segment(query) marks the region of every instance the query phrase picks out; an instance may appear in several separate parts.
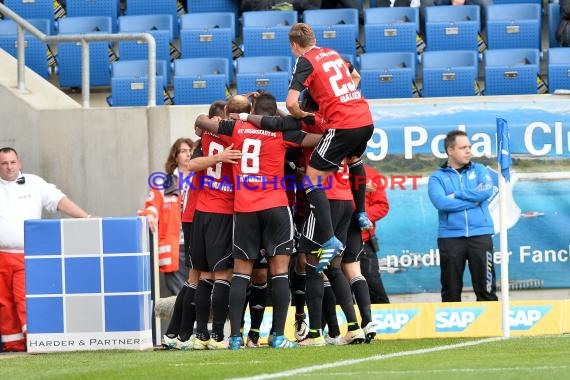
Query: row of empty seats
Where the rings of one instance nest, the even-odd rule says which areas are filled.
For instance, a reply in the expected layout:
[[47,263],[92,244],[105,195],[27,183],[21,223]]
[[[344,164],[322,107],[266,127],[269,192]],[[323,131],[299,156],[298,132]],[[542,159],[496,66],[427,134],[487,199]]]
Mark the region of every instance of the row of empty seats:
[[[175,100],[175,104],[207,104],[217,100],[226,99],[229,80],[230,64],[228,58],[192,58],[175,60],[173,66],[173,85]],[[247,93],[260,90],[270,91],[278,101],[284,101],[286,97],[292,68],[292,59],[288,56],[280,57],[242,57],[237,62],[236,87],[238,93]],[[112,92],[112,106],[139,105],[146,105],[148,98],[147,88],[148,60],[134,60],[132,61],[120,61],[112,63],[111,93]],[[157,61],[157,104],[161,103],[166,84],[167,61]]]
[[[478,96],[479,63],[476,51],[447,51],[443,52],[425,52],[421,70],[423,79],[422,95],[427,97]],[[538,49],[495,49],[484,53],[484,95],[536,94],[541,92],[539,72],[540,59]],[[418,89],[415,84],[418,68],[414,54],[407,52],[390,53],[366,53],[361,56],[361,89],[364,96],[369,99],[390,98],[411,98]],[[227,88],[229,62],[227,58],[198,58],[194,59],[181,59],[174,61],[174,87],[175,104],[205,104],[225,97]],[[243,57],[238,60],[236,80],[238,94],[259,90],[272,92],[279,101],[285,101],[291,66],[291,58],[287,56],[275,57]],[[146,61],[138,61],[135,65],[141,69],[123,69],[124,74],[118,79],[115,66],[129,67],[129,61],[114,63],[112,92],[114,97],[125,101],[116,101],[113,105],[146,105]],[[548,52],[548,87],[550,92],[570,89],[570,48],[551,48]],[[164,85],[164,60],[158,70],[161,77],[160,86]]]

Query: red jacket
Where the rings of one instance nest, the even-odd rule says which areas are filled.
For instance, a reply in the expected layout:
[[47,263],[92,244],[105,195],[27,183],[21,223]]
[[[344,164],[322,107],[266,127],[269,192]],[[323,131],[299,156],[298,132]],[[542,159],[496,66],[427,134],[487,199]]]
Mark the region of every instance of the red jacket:
[[370,230],[366,230],[362,232],[362,238],[363,242],[367,242],[371,236],[375,234],[375,223],[379,220],[386,216],[389,210],[389,206],[384,187],[379,179],[380,174],[369,165],[365,164],[366,177],[372,180],[372,186],[376,188],[376,191],[366,193],[365,204],[365,209],[370,220],[374,223],[374,228]]

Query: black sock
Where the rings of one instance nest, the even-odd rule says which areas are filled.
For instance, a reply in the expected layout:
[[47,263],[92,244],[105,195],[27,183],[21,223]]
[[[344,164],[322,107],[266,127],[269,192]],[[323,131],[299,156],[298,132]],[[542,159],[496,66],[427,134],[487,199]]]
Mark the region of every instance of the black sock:
[[247,288],[250,281],[250,275],[239,273],[233,273],[232,278],[229,295],[229,315],[231,330],[230,336],[241,336],[242,319],[246,296]]
[[165,334],[166,335],[171,338],[173,338],[177,336],[180,329],[183,308],[183,304],[184,296],[187,290],[191,286],[185,281],[184,285],[178,294],[176,298],[172,316]]
[[225,280],[219,279],[215,281],[212,293],[212,331],[218,341],[222,339],[224,335],[224,325],[228,315],[230,283]]
[[178,336],[181,341],[186,341],[189,339],[193,332],[196,315],[195,314],[195,305],[194,303],[196,287],[197,285],[191,283],[185,293],[183,301],[183,307],[181,321]]
[[316,272],[315,266],[308,264],[306,266],[306,299],[309,318],[309,326],[311,330],[317,330],[321,328],[322,324],[323,300],[324,291],[323,286],[323,278],[321,274]]
[[[317,187],[313,186],[305,189],[307,202],[313,207],[311,210],[314,214],[317,223],[316,224],[319,228],[321,232],[316,236],[325,236],[327,240],[334,235],[334,232],[332,224],[330,206],[329,202],[324,191]],[[323,244],[324,242],[318,242]]]
[[[323,315],[324,321],[328,327],[328,335],[333,338],[334,338],[340,335],[340,328],[338,322],[336,311],[336,299],[335,295],[331,285],[329,281],[325,281],[324,284],[323,311]],[[324,322],[323,327],[324,329]]]
[[349,169],[351,186],[352,191],[355,205],[355,212],[365,212],[365,195],[366,187],[365,185],[367,181],[366,178],[366,173],[362,162],[363,161],[359,160],[349,165]]
[[340,305],[345,315],[350,330],[351,323],[356,323],[356,329],[359,329],[352,297],[352,293],[350,287],[346,278],[340,269],[335,267],[325,270],[325,273],[331,284],[338,304]]
[[296,311],[295,310],[296,315],[304,315],[305,302],[306,302],[305,298],[306,276],[306,272],[299,273],[294,269],[292,272],[291,282],[294,304]]
[[273,310],[273,328],[276,336],[284,335],[285,324],[290,300],[290,295],[288,273],[275,274],[271,279],[272,302]]
[[366,326],[371,320],[371,306],[369,290],[366,280],[363,276],[357,276],[351,280],[350,286],[357,302],[361,317],[362,322],[362,326]]
[[207,279],[200,279],[196,292],[195,298],[196,312],[196,336],[201,340],[209,340],[209,334],[207,326],[209,318],[213,285],[214,285],[213,280]]
[[268,290],[267,283],[261,284],[252,284],[250,291],[249,304],[250,319],[251,323],[250,330],[255,330],[259,331],[263,318],[265,310]]

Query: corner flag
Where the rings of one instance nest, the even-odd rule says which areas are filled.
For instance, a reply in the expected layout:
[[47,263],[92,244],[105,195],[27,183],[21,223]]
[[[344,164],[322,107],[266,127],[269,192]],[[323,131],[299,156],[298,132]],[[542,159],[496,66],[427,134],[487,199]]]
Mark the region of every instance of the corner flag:
[[507,122],[504,119],[497,117],[496,121],[497,127],[497,161],[500,166],[501,172],[506,181],[509,182],[510,180],[510,173],[509,169],[512,165],[512,162],[510,150],[510,135]]

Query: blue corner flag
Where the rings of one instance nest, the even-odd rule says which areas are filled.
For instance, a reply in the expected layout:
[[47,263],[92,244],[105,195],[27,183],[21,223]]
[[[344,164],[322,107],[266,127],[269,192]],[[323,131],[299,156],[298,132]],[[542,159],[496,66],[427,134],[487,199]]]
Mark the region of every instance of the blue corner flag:
[[509,182],[510,180],[510,173],[509,169],[512,165],[512,162],[510,148],[510,135],[508,126],[507,121],[501,118],[496,118],[497,130],[497,162],[500,164],[501,172],[506,181]]

